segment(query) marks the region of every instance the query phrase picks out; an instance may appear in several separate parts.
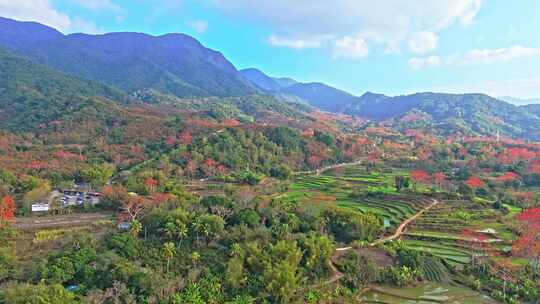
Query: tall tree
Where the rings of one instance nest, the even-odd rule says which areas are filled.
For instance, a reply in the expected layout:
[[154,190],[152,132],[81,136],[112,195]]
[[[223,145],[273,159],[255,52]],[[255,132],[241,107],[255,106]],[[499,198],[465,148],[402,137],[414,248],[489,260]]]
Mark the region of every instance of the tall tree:
[[167,273],[169,272],[170,268],[170,263],[171,259],[175,257],[177,253],[176,249],[175,244],[171,242],[168,242],[164,244],[162,248],[162,255],[166,260],[166,267]]
[[10,196],[5,196],[0,202],[0,226],[13,221],[15,216],[16,206],[14,201],[12,197]]

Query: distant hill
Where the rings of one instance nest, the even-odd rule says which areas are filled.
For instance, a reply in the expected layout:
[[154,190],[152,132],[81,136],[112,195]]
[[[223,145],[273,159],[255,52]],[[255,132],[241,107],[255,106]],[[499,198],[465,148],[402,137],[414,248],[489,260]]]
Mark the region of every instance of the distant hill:
[[346,92],[321,83],[302,83],[298,82],[293,79],[284,77],[280,78],[270,77],[263,72],[257,69],[245,69],[240,71],[242,75],[254,85],[262,90],[290,101],[302,101],[312,106],[331,112],[339,112],[343,106],[351,102],[350,101],[356,97]]
[[74,34],[65,36],[51,28],[33,23],[21,22],[0,18],[2,29],[0,33],[0,46],[12,48],[19,54],[26,56],[39,63],[46,64],[67,73],[88,79],[104,82],[122,89],[130,93],[146,89],[153,89],[179,97],[222,96],[237,96],[251,94],[256,91],[238,72],[234,66],[220,53],[204,47],[195,38],[182,34],[169,34],[157,37],[140,33],[113,33],[101,35]]
[[334,112],[341,112],[342,108],[358,98],[346,92],[321,83],[298,83],[280,90],[284,93],[298,97],[304,100],[312,106],[319,108],[325,111]]
[[534,114],[540,117],[540,104],[530,104],[519,107],[526,111],[530,113]]
[[28,47],[33,44],[42,41],[60,38],[64,35],[57,30],[41,24],[33,22],[22,22],[0,17],[0,45],[12,49],[16,49]]
[[280,91],[283,87],[280,82],[276,81],[276,79],[268,76],[261,71],[257,69],[253,68],[244,69],[239,71],[241,75],[253,84],[259,88],[265,91],[275,92]]
[[410,114],[416,114],[424,124],[443,133],[461,132],[465,134],[495,135],[498,131],[501,135],[529,138],[540,138],[540,117],[523,108],[508,103],[483,94],[459,94],[419,93],[410,95],[391,97],[379,94],[367,93],[345,107],[341,112],[377,121],[390,120],[396,125],[407,127],[414,123],[419,124]]
[[11,54],[0,49],[0,126],[15,131],[34,129],[38,128],[41,124],[64,119],[73,120],[85,115],[91,115],[95,121],[99,117],[113,117],[119,108],[119,104],[127,102],[128,98],[126,94],[113,88],[95,82],[84,80],[58,72],[48,67],[34,63],[30,61]]
[[503,97],[498,97],[498,99],[508,102],[515,105],[525,105],[536,104],[540,104],[540,98],[534,98],[526,99],[518,98],[507,96],[501,96]]

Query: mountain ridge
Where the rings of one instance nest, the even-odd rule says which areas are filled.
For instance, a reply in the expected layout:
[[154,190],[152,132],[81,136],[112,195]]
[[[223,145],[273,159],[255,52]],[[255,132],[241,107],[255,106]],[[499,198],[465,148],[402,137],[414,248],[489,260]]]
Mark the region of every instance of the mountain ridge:
[[28,24],[16,21],[12,22],[2,17],[1,20],[10,26],[3,32],[19,32],[23,34],[15,38],[9,35],[0,33],[0,45],[14,50],[18,54],[29,58],[38,63],[46,64],[64,72],[91,80],[104,82],[130,92],[147,89],[154,89],[180,97],[234,96],[250,94],[256,91],[238,72],[234,66],[219,52],[205,47],[193,37],[183,34],[169,34],[154,36],[142,33],[126,32],[109,33],[100,35],[76,34],[47,36],[48,39],[36,39]]

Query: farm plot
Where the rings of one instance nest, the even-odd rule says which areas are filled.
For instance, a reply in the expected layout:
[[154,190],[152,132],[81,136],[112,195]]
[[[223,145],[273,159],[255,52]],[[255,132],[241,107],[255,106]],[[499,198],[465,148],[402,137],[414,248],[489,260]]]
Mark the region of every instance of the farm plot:
[[288,191],[275,198],[285,202],[295,201],[301,204],[326,205],[331,204],[365,213],[375,214],[383,220],[388,221],[391,226],[396,226],[404,220],[426,206],[430,202],[425,197],[397,193],[393,184],[395,175],[400,173],[394,172],[387,173],[373,172],[367,172],[359,166],[347,166],[326,171],[324,176],[307,175],[299,176],[289,185]]
[[428,253],[444,260],[449,264],[456,266],[460,266],[470,263],[472,252],[468,244],[462,235],[462,231],[475,225],[475,218],[489,219],[489,215],[486,210],[479,206],[466,201],[443,201],[442,203],[428,211],[410,225],[408,230],[404,235],[403,241],[406,247],[415,250]]

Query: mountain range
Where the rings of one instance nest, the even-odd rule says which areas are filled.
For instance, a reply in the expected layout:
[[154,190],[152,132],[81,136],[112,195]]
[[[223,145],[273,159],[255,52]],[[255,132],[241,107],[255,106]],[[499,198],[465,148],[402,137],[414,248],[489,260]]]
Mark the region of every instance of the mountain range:
[[234,96],[250,94],[256,91],[238,72],[234,66],[220,53],[204,47],[194,38],[181,34],[169,34],[156,37],[141,33],[112,33],[101,35],[76,34],[66,35],[46,26],[0,18],[0,45],[37,62],[48,65],[63,72],[115,86],[130,93],[145,89],[153,89],[180,97],[225,96]]
[[72,113],[88,104],[125,104],[133,102],[148,102],[170,106],[187,105],[205,108],[204,103],[212,104],[212,115],[221,117],[224,113],[262,117],[263,113],[273,112],[296,117],[300,111],[308,112],[317,109],[324,111],[356,116],[375,123],[383,123],[400,129],[415,128],[427,128],[442,134],[453,133],[492,135],[497,133],[509,136],[536,139],[540,138],[540,112],[537,106],[519,106],[482,94],[456,94],[422,93],[393,97],[369,92],[359,97],[320,82],[303,83],[287,77],[273,78],[254,68],[239,70],[219,52],[206,48],[194,38],[183,34],[169,34],[158,36],[127,32],[98,35],[77,34],[65,35],[54,29],[37,23],[17,21],[0,17],[0,58],[2,83],[0,89],[0,115],[10,127],[34,125]]
[[501,96],[503,97],[498,97],[498,99],[505,101],[512,104],[520,106],[536,104],[540,104],[540,98],[519,98],[508,96]]

